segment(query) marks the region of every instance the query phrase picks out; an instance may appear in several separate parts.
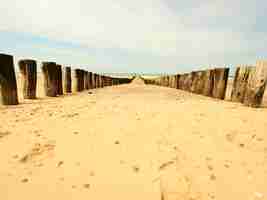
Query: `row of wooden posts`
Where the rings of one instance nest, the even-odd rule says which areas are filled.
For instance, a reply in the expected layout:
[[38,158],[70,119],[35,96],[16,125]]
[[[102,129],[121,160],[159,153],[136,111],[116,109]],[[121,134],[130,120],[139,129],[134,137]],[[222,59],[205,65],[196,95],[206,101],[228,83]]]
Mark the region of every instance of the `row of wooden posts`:
[[[54,62],[42,62],[42,72],[44,76],[44,85],[45,95],[51,97],[55,97],[64,93],[72,93],[72,84],[75,84],[74,89],[78,92],[85,90],[127,83],[131,82],[131,79],[125,78],[117,78],[101,75],[94,73],[81,69],[74,69],[74,79],[72,79],[71,71],[71,67],[66,67],[62,68],[62,66]],[[14,65],[13,56],[4,54],[0,54],[0,91],[1,101],[3,105],[17,105],[18,103],[17,85],[15,72]],[[23,82],[23,97],[26,99],[36,99],[37,77],[37,64],[35,60],[25,59],[18,62],[20,72],[22,76]],[[74,83],[71,81],[74,80]]]
[[[162,76],[155,79],[147,79],[144,81],[148,84],[152,84],[180,89],[194,93],[203,95],[219,99],[225,99],[229,73],[229,68],[216,68],[200,71],[194,71],[190,73],[183,74],[179,74],[167,76]],[[231,95],[231,100],[235,102],[240,102],[247,106],[256,107],[260,107],[262,102],[267,82],[267,61],[262,60],[256,62],[256,66],[250,66],[242,65],[237,67],[233,84]]]

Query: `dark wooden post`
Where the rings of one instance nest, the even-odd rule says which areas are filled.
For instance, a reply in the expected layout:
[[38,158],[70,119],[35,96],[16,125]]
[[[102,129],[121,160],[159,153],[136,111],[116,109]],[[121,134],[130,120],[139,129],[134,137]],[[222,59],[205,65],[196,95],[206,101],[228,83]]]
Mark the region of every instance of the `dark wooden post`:
[[89,89],[89,83],[88,76],[88,72],[86,71],[84,71],[84,89],[87,90]]
[[80,77],[79,75],[80,78],[79,80],[80,82],[79,86],[80,84],[80,90],[78,91],[83,91],[84,89],[84,73],[85,71],[81,69],[80,72]]
[[65,67],[64,74],[65,74],[64,81],[64,89],[65,93],[71,93],[72,91],[72,86],[71,71],[71,67]]
[[92,89],[96,88],[96,84],[95,79],[96,81],[95,73],[92,73]]
[[57,70],[57,66],[55,62],[43,62],[42,65],[42,70],[44,77],[44,88],[46,96],[52,97],[56,97],[58,92],[58,83],[57,79],[58,77]]
[[251,72],[254,67],[250,66],[238,66],[235,73],[235,78],[234,78],[232,90],[231,95],[231,100],[235,102],[239,102],[243,103],[247,86],[248,82],[248,79]]
[[1,101],[3,105],[17,105],[18,103],[17,86],[15,73],[14,68],[13,56],[4,54],[0,54],[0,91]]
[[203,84],[204,86],[202,94],[206,96],[212,97],[212,93],[214,85],[214,70],[212,69],[208,70],[206,70],[202,73],[204,73],[203,76],[203,82],[204,82]]
[[75,90],[78,92],[82,91],[84,87],[84,84],[83,73],[81,69],[75,69]]
[[262,102],[263,97],[267,82],[267,60],[263,60],[265,61],[257,61],[256,66],[251,72],[249,76],[248,81],[247,87],[244,99],[244,104],[247,106],[256,107],[260,107]]
[[92,75],[92,72],[88,72],[88,83],[89,89],[93,89]]
[[100,78],[98,74],[96,74],[96,88],[99,88],[100,86]]
[[180,74],[176,74],[175,77],[175,84],[174,85],[177,90],[179,87],[179,82]]
[[59,95],[63,95],[63,91],[62,80],[62,69],[61,65],[57,65],[57,94]]
[[23,95],[24,99],[36,99],[36,94],[37,76],[37,65],[35,60],[26,59],[24,60],[20,60],[18,63],[20,72],[22,76],[23,88]]
[[225,96],[227,85],[229,70],[229,68],[215,68],[214,71],[214,85],[212,93],[212,95],[214,98],[223,99],[225,98]]

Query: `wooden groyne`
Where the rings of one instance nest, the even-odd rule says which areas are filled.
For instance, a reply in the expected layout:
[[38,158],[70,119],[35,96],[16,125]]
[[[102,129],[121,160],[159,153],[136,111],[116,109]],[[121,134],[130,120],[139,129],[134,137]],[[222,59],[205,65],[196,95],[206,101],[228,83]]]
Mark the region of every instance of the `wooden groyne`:
[[[132,79],[128,78],[119,78],[106,76],[84,70],[85,69],[74,69],[74,77],[72,74],[72,70],[70,66],[62,67],[63,66],[54,62],[42,62],[41,66],[41,70],[44,78],[44,83],[43,87],[45,92],[45,95],[49,97],[55,97],[69,93],[76,92],[81,92],[85,90],[101,88],[109,86],[130,83]],[[19,104],[18,98],[17,83],[14,67],[14,61],[12,55],[0,54],[0,97],[2,105],[15,105]],[[18,62],[19,70],[22,77],[23,85],[22,93],[24,99],[37,99],[37,86],[38,82],[37,77],[37,61],[30,59],[23,59]]]
[[[224,100],[225,98],[228,81],[229,72],[229,68],[215,68],[199,71],[194,71],[189,73],[181,74],[170,75],[160,76],[156,78],[152,79],[145,79],[145,84],[150,84],[174,88],[179,89],[198,94],[218,99]],[[237,67],[235,74],[232,92],[231,93],[231,101],[243,103],[244,105],[252,107],[260,107],[262,102],[263,97],[267,82],[267,60],[260,60],[262,61],[257,61],[255,66],[242,65]]]

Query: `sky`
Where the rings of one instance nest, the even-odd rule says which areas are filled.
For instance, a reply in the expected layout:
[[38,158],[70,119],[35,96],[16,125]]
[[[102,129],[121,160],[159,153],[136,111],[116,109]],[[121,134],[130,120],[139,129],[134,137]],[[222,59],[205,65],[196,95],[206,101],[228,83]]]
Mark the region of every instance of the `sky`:
[[95,72],[109,72],[164,73],[179,73],[214,67],[229,67],[233,69],[237,64],[247,64],[254,65],[258,59],[267,59],[267,1],[263,0],[143,0],[55,0],[9,0],[1,2],[0,11],[0,52],[13,55],[16,63],[19,59],[30,58],[37,60],[39,65],[41,61],[52,61],[75,68],[80,68]]

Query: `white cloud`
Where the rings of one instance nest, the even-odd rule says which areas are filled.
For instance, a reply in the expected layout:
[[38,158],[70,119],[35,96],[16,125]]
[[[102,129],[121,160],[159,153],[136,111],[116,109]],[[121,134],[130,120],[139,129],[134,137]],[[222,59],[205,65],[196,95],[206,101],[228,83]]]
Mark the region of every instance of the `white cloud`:
[[[30,0],[25,1],[17,0],[10,0],[1,3],[0,12],[0,30],[4,30],[30,33],[43,36],[57,40],[82,44],[90,48],[103,49],[121,49],[134,54],[140,54],[158,56],[157,62],[161,65],[164,63],[174,66],[180,64],[188,65],[215,64],[233,64],[240,61],[244,58],[247,62],[256,57],[244,55],[252,51],[256,54],[260,50],[266,50],[266,44],[263,48],[261,43],[267,43],[267,38],[261,34],[255,33],[254,28],[257,21],[262,20],[262,9],[266,7],[267,3],[258,0],[254,1],[238,0],[233,1],[227,0],[217,0],[187,1],[187,3],[176,0],[101,0],[94,1],[90,0],[71,0],[67,1],[59,0],[40,0],[42,1]],[[146,63],[149,61],[140,58],[139,64]],[[156,63],[151,60],[151,65]]]

